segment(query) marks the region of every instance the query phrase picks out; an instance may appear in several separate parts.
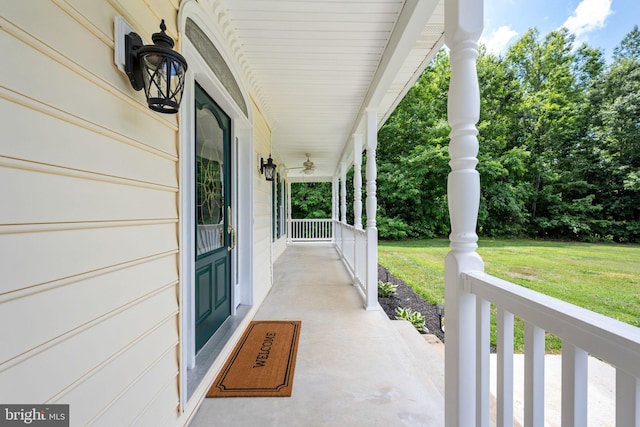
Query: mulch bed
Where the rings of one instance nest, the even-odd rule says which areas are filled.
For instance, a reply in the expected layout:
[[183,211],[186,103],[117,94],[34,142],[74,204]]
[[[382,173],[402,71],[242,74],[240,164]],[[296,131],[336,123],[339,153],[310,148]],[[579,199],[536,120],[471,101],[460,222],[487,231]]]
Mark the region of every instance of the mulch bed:
[[378,279],[383,282],[390,282],[398,287],[395,297],[386,298],[378,297],[379,303],[389,318],[395,321],[395,311],[397,307],[410,308],[415,311],[420,312],[425,318],[425,323],[430,333],[435,335],[444,343],[444,333],[440,328],[440,321],[436,309],[436,305],[426,302],[422,297],[418,295],[404,282],[392,274],[384,267],[380,265],[378,267]]

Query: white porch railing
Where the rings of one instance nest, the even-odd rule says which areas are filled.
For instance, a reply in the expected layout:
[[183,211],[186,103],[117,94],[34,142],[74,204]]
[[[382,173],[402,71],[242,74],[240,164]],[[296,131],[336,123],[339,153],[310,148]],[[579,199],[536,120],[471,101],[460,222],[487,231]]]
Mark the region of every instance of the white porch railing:
[[290,229],[289,243],[329,242],[333,242],[352,277],[355,285],[361,293],[367,309],[374,309],[377,305],[377,279],[371,283],[376,283],[376,289],[368,290],[367,269],[368,257],[367,235],[366,231],[336,220],[328,219],[307,219],[299,220],[295,219],[289,221]]
[[616,407],[615,411],[616,427],[640,426],[640,328],[604,316],[480,272],[462,273],[466,292],[476,295],[477,308],[476,357],[476,426],[489,426],[489,309],[491,303],[497,307],[497,426],[513,426],[513,320],[515,315],[525,321],[525,399],[524,426],[544,426],[544,381],[545,331],[555,335],[563,340],[562,361],[562,410],[561,421],[563,426],[587,426],[587,387],[588,383],[587,356],[591,354],[614,366],[616,370]]
[[367,290],[367,262],[368,258],[367,253],[367,236],[366,231],[344,223],[335,221],[336,235],[335,244],[351,274],[354,280],[354,285],[357,285],[366,303],[368,294]]
[[289,219],[290,231],[290,236],[289,238],[291,242],[329,242],[333,241],[333,219]]

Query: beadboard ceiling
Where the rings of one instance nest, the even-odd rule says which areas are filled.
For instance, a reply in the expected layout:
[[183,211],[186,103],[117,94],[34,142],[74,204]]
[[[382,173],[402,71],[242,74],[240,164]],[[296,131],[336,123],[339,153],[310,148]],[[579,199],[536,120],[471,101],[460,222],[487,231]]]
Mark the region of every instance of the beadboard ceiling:
[[237,60],[242,66],[257,102],[272,128],[273,153],[280,166],[301,167],[308,152],[316,168],[312,175],[302,174],[300,169],[288,170],[291,180],[330,180],[339,168],[339,162],[352,159],[351,136],[356,132],[363,132],[363,116],[366,108],[375,108],[380,127],[435,53],[443,45],[444,21],[444,0],[375,0],[371,1],[291,0],[210,0],[220,24],[224,26]]

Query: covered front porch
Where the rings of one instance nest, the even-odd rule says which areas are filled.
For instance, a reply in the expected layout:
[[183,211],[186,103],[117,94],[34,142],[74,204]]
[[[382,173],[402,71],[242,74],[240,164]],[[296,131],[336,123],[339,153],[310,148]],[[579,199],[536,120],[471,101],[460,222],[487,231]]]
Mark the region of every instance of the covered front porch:
[[288,398],[213,398],[205,399],[190,426],[307,425],[332,425],[339,426],[374,425],[444,426],[444,356],[427,343],[408,322],[390,321],[381,310],[362,310],[362,300],[347,268],[332,243],[290,244],[274,265],[274,285],[254,319],[301,320],[302,326],[292,396]]
[[[524,425],[541,426],[545,424],[545,367],[544,338],[548,332],[564,340],[562,359],[561,425],[587,425],[588,355],[593,354],[616,367],[616,407],[609,418],[619,426],[638,426],[640,421],[640,331],[633,327],[528,290],[484,273],[484,263],[477,252],[477,223],[480,199],[480,177],[477,171],[479,145],[476,126],[481,108],[476,68],[477,42],[482,30],[482,0],[446,0],[442,2],[407,1],[396,13],[397,20],[378,61],[369,71],[373,77],[351,106],[344,100],[358,82],[344,77],[348,71],[340,68],[337,79],[325,67],[343,67],[345,58],[354,54],[335,55],[343,47],[333,39],[317,53],[314,36],[311,50],[300,53],[296,40],[275,38],[286,47],[265,47],[253,32],[254,22],[265,15],[250,9],[248,2],[226,8],[219,21],[226,26],[239,29],[236,35],[253,63],[252,72],[263,77],[258,97],[268,122],[274,124],[269,145],[256,146],[257,165],[272,157],[278,167],[276,174],[265,178],[273,184],[259,182],[254,191],[267,193],[272,203],[258,206],[271,215],[270,265],[273,269],[273,288],[256,313],[255,319],[295,319],[304,322],[292,399],[205,399],[193,425],[205,425],[212,420],[221,425],[265,424],[304,425],[310,424],[353,425],[443,425],[446,414],[446,426],[489,426],[494,408],[497,426],[514,424],[514,372],[513,333],[514,317],[526,321],[524,377]],[[450,251],[445,261],[445,289],[447,332],[446,363],[426,363],[428,348],[415,355],[377,306],[376,150],[378,130],[417,76],[445,41],[449,49],[451,72],[448,102],[450,172],[447,195],[451,224]],[[331,182],[331,218],[298,221],[290,216],[291,201],[284,203],[285,195],[291,196],[291,184],[298,181]],[[496,405],[492,407],[490,391],[490,306],[497,307]],[[307,60],[324,60],[314,73],[306,74]],[[269,34],[283,19],[279,14],[263,34]],[[287,63],[286,73],[274,73],[271,67]],[[353,206],[353,223],[347,223],[347,206]],[[347,185],[352,185],[354,200],[346,200]],[[354,171],[352,184],[345,177],[351,166]],[[425,366],[433,366],[433,372],[424,372]],[[295,12],[285,9],[287,18]]]

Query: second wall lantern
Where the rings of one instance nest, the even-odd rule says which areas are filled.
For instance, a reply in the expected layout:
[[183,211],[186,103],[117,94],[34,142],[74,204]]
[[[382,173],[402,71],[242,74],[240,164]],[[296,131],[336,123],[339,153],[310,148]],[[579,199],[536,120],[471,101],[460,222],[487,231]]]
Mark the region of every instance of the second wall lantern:
[[273,181],[274,179],[274,173],[276,169],[277,166],[272,159],[270,154],[266,162],[265,163],[263,158],[260,159],[260,172],[264,173],[266,181]]

